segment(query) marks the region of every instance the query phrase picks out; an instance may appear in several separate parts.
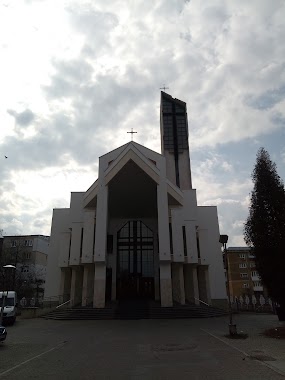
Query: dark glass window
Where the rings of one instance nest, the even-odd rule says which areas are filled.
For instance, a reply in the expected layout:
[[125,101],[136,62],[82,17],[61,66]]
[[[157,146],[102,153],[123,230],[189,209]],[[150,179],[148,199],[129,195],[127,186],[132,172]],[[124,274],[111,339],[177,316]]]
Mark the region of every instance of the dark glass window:
[[184,226],[182,226],[183,240],[184,256],[187,256],[187,248],[186,233],[186,227]]
[[119,276],[124,272],[129,274],[140,275],[143,277],[154,277],[154,268],[153,235],[152,231],[140,221],[128,221],[118,233],[118,272]]

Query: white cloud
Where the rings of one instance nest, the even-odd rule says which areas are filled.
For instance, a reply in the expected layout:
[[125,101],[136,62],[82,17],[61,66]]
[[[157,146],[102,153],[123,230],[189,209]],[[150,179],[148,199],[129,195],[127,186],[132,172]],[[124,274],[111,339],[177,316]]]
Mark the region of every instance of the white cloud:
[[[68,204],[69,193],[82,185],[82,191],[96,179],[98,156],[128,141],[130,136],[125,133],[133,128],[138,132],[134,140],[160,152],[159,127],[159,89],[165,82],[173,96],[187,102],[193,178],[200,205],[211,201],[219,203],[221,223],[226,230],[230,225],[233,241],[240,239],[240,208],[245,216],[251,187],[250,174],[252,170],[249,151],[244,151],[244,142],[251,141],[251,149],[257,149],[260,141],[272,136],[277,136],[284,128],[285,121],[283,89],[285,85],[285,25],[283,21],[285,6],[283,1],[254,0],[249,2],[235,0],[230,2],[222,0],[204,1],[165,0],[151,1],[91,1],[73,0],[69,2],[31,1],[20,0],[1,8],[0,17],[1,82],[0,95],[3,100],[0,105],[1,129],[1,153],[10,157],[0,165],[1,185],[1,202],[6,221],[2,221],[2,228],[11,230],[14,217],[16,230],[21,227],[23,233],[36,227],[48,232],[51,212],[54,203]],[[277,160],[285,161],[281,152]],[[58,193],[54,190],[54,183],[59,188]],[[225,153],[222,147],[229,147]],[[231,152],[232,145],[236,153]]]

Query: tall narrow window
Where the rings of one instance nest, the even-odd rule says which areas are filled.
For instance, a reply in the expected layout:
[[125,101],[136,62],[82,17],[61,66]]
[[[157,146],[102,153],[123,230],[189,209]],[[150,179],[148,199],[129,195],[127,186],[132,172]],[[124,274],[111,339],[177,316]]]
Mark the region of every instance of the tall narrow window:
[[81,234],[80,249],[80,259],[82,257],[82,253],[83,241],[83,228],[81,228]]
[[70,237],[69,246],[68,261],[69,263],[70,259],[71,247],[72,233],[72,228],[71,230]]
[[173,224],[169,223],[169,228],[170,244],[170,252],[172,256],[173,254],[173,242],[172,229],[172,225]]
[[184,256],[187,256],[187,248],[186,233],[186,227],[184,226],[182,226],[183,240]]
[[96,219],[94,223],[93,238],[93,248],[92,255],[94,255],[95,245],[95,241],[96,227]]
[[196,226],[196,241],[197,247],[198,259],[202,258],[201,257],[200,251],[200,247],[199,236],[198,229]]

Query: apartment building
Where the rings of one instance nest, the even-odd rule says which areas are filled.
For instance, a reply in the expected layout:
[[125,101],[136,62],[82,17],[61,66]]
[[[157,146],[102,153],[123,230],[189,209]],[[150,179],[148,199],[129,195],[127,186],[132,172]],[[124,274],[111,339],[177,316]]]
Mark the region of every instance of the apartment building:
[[[14,235],[10,236],[4,236],[1,240],[1,252],[0,257],[2,264],[11,264],[16,266],[16,270],[13,274],[9,273],[6,274],[6,286],[8,285],[14,289],[19,288],[23,291],[23,287],[28,284],[38,290],[39,286],[42,294],[44,289],[46,275],[48,254],[49,240],[49,236],[41,235]],[[0,280],[0,286],[4,286]]]
[[228,265],[228,271],[227,269],[229,284],[229,290],[232,301],[237,298],[254,295],[258,297],[261,295],[265,296],[266,291],[263,286],[257,270],[256,271],[255,257],[252,253],[248,247],[227,247]]

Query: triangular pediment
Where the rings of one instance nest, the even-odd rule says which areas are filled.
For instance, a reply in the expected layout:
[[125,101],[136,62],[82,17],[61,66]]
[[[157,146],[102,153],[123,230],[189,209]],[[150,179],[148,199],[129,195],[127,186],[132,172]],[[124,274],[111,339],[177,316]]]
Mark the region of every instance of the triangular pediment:
[[[158,185],[160,182],[160,177],[162,174],[160,169],[164,164],[164,157],[158,153],[151,150],[139,144],[132,142],[130,142],[100,157],[100,164],[106,169],[99,172],[102,174],[87,191],[84,196],[84,207],[96,207],[96,200],[99,188],[99,182],[107,186],[125,166],[131,161],[145,173],[150,178]],[[176,200],[179,204],[183,205],[183,194],[179,188],[166,179],[167,189],[168,194]]]
[[139,167],[150,177],[157,183],[159,183],[159,179],[160,173],[159,169],[157,168],[154,160],[152,160],[145,156],[137,146],[133,144],[129,144],[114,161],[113,160],[105,171],[104,175],[105,179],[106,186],[126,164],[131,160]]

